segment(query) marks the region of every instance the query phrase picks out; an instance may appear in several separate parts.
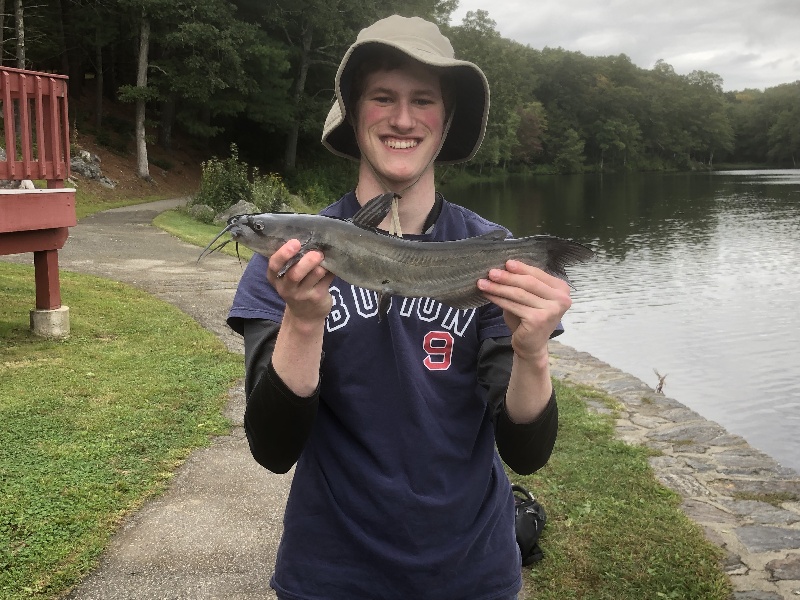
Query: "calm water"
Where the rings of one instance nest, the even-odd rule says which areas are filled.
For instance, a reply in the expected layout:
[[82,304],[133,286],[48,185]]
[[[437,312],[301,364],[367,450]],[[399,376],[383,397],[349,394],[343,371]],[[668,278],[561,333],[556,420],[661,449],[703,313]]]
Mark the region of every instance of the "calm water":
[[576,239],[598,250],[598,261],[569,270],[578,291],[573,294],[573,306],[565,318],[566,332],[559,340],[591,354],[655,386],[654,368],[666,375],[664,393],[742,436],[786,466],[800,471],[800,187],[800,170],[722,172],[711,174],[663,174],[521,178],[505,183],[443,189],[446,197],[514,230],[515,236],[548,233]]

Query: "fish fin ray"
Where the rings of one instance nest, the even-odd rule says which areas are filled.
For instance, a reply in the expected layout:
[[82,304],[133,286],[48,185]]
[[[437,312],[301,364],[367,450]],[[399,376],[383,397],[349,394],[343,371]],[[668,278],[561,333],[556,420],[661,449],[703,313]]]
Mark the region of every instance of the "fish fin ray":
[[545,238],[547,242],[547,261],[544,270],[550,274],[561,279],[567,283],[572,289],[576,289],[570,280],[565,270],[568,266],[589,261],[595,257],[595,252],[586,246],[577,242],[553,236],[535,236],[541,238]]
[[392,291],[384,290],[378,294],[378,301],[379,305],[378,314],[378,321],[380,322],[383,316],[387,315],[392,299]]
[[462,291],[448,295],[444,295],[439,298],[442,303],[457,309],[463,310],[475,308],[485,305],[489,302],[485,296],[475,286],[474,290],[466,292]]
[[353,216],[352,221],[356,226],[365,229],[374,229],[381,223],[388,213],[391,207],[391,203],[396,194],[389,192],[375,197],[370,200]]

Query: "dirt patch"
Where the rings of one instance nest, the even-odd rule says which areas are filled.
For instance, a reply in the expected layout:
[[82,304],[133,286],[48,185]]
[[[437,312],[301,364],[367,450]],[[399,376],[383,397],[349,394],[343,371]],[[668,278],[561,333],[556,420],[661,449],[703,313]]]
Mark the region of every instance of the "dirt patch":
[[122,152],[99,145],[93,135],[73,135],[73,145],[100,157],[100,167],[104,175],[116,183],[115,189],[109,189],[98,182],[79,175],[73,171],[72,177],[78,188],[86,191],[95,197],[110,202],[133,198],[162,197],[177,197],[195,194],[199,188],[201,172],[201,163],[204,159],[200,154],[179,150],[166,151],[154,146],[148,146],[149,171],[153,181],[149,182],[137,176],[136,171],[137,160],[134,150]]

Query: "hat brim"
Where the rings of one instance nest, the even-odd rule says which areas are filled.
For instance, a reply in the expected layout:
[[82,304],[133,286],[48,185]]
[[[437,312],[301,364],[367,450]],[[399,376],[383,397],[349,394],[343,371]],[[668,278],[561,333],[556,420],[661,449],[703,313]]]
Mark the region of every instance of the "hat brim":
[[442,56],[411,45],[384,40],[365,39],[353,44],[343,58],[336,76],[336,101],[328,113],[323,131],[322,144],[336,155],[359,161],[361,156],[353,128],[347,118],[345,98],[349,98],[349,85],[355,65],[377,44],[395,48],[413,59],[430,66],[444,68],[453,73],[454,91],[453,121],[434,164],[456,164],[470,160],[477,153],[485,133],[490,103],[488,82],[483,72],[473,63]]

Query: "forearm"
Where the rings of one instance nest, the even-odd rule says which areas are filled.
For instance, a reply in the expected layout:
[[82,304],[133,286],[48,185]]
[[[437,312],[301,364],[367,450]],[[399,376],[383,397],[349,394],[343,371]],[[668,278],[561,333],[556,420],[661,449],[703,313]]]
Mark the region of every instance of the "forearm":
[[513,423],[531,423],[541,415],[548,403],[553,391],[549,367],[549,357],[545,348],[544,353],[536,357],[524,358],[515,353],[513,357],[512,367],[505,399],[506,412]]
[[[272,321],[260,320],[246,320],[244,326],[246,373],[245,386],[247,401],[244,419],[245,430],[252,455],[259,464],[276,473],[283,473],[289,470],[299,458],[315,420],[318,404],[318,387],[307,397],[300,397],[289,389],[275,370],[272,361],[280,326]],[[314,378],[319,381],[318,369],[311,369],[315,373]]]
[[324,328],[324,319],[317,322],[308,322],[295,318],[288,309],[284,315],[272,355],[272,363],[275,371],[288,389],[298,396],[303,397],[310,397],[319,386],[319,365],[321,360]]

